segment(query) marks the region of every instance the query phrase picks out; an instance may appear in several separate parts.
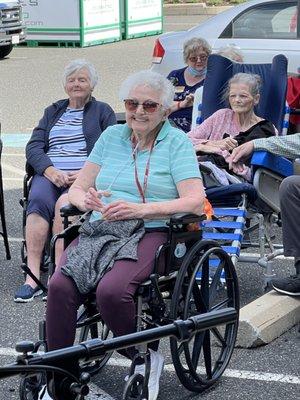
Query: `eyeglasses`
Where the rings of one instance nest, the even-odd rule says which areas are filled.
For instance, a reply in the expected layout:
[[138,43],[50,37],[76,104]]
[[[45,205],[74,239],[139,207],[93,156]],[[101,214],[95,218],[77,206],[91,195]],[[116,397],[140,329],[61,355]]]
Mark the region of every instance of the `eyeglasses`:
[[206,55],[202,55],[198,56],[193,56],[189,57],[189,61],[193,62],[197,62],[198,59],[203,62],[207,60],[208,58],[208,56]]
[[156,110],[157,112],[158,107],[161,106],[159,103],[149,100],[142,102],[144,103],[140,103],[136,100],[130,99],[125,99],[124,102],[126,110],[130,111],[131,112],[135,112],[140,104],[143,108],[144,112],[149,113],[154,113]]

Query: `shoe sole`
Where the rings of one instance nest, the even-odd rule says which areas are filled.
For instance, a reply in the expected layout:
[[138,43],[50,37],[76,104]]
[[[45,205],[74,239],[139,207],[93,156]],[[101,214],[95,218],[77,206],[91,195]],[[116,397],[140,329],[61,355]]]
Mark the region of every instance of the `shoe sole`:
[[295,293],[286,291],[273,286],[273,289],[278,292],[291,296],[300,296],[300,293]]
[[41,295],[43,292],[44,291],[40,290],[36,292],[35,292],[33,296],[32,297],[27,299],[21,298],[14,298],[14,302],[19,303],[27,303],[33,301],[34,298]]

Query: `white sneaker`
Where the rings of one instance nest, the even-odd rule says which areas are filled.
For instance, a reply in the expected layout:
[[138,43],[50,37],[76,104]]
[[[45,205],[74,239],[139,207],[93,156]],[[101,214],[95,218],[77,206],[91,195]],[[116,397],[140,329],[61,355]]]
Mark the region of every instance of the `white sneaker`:
[[49,394],[47,389],[47,385],[44,385],[40,391],[38,395],[38,400],[53,400],[53,399]]
[[[158,352],[156,352],[150,349],[150,372],[148,386],[148,400],[156,400],[158,396],[159,390],[159,380],[163,369],[164,363],[164,358],[162,354]],[[142,364],[141,365],[137,365],[135,368],[135,372],[144,376],[145,374],[145,366],[146,365]]]

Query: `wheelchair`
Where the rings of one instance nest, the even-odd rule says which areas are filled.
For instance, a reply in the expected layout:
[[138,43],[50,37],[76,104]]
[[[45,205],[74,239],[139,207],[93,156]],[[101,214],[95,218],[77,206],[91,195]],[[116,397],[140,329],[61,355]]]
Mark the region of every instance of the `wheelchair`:
[[[188,336],[179,343],[174,337],[170,337],[170,349],[175,370],[180,381],[189,391],[202,392],[216,382],[224,372],[230,360],[234,347],[238,329],[239,295],[238,281],[233,263],[229,255],[213,240],[203,240],[201,228],[195,229],[206,216],[184,215],[176,215],[169,220],[167,231],[167,242],[157,249],[152,275],[138,289],[135,295],[136,311],[136,331],[141,332],[154,327],[160,327],[201,314],[232,308],[236,310],[236,317],[233,321]],[[80,331],[79,342],[90,338],[108,338],[110,333],[97,310],[95,303],[95,296],[91,293],[78,316],[77,327]],[[138,355],[144,358],[146,367],[145,379],[141,384],[141,378],[134,373],[136,358],[132,362],[129,377],[124,390],[123,399],[147,399],[147,379],[150,369],[147,345],[143,344],[137,347]],[[43,379],[24,376],[20,384],[20,400],[34,399]],[[51,270],[54,266],[54,247],[56,239],[63,238],[67,246],[77,235],[80,223],[71,225],[62,233],[51,239]],[[98,373],[104,366],[111,355],[110,351],[97,361],[80,363],[80,370],[91,375]],[[40,324],[40,337],[34,348],[34,353],[43,348],[47,351],[47,338],[44,320]],[[66,217],[72,212],[65,206],[62,213]],[[219,278],[224,275],[225,285]]]

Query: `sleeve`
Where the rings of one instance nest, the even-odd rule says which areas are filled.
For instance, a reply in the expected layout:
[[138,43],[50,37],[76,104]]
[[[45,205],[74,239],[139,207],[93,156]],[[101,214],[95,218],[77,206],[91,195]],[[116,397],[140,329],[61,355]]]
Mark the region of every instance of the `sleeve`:
[[263,150],[268,151],[274,154],[286,157],[292,159],[294,159],[300,156],[300,133],[286,136],[280,136],[272,137],[265,139],[257,139],[253,141],[254,150]]
[[102,114],[101,112],[100,120],[100,124],[102,132],[106,130],[105,129],[112,125],[118,124],[117,123],[117,121],[115,113],[111,107],[107,104],[106,105],[105,109]]
[[105,145],[107,141],[107,137],[109,134],[110,130],[109,126],[100,136],[96,142],[93,148],[93,149],[87,159],[87,161],[92,162],[100,166],[103,164],[103,157]]
[[300,108],[300,78],[296,77],[290,77],[288,78],[287,97],[287,101],[290,107],[296,108]]
[[170,152],[170,165],[171,173],[176,185],[180,181],[191,178],[201,178],[201,176],[195,151],[192,144],[184,134],[181,136],[172,141]]
[[49,122],[49,107],[45,109],[43,116],[39,122],[38,126],[33,129],[32,135],[29,141],[26,146],[26,159],[28,163],[32,166],[35,172],[42,176],[46,168],[53,165],[51,160],[46,153],[46,150],[48,146],[46,142],[46,137],[48,133],[47,129]]
[[204,143],[208,140],[213,130],[214,122],[215,120],[214,115],[216,114],[214,114],[208,118],[202,122],[202,123],[191,130],[188,134],[188,136],[194,145]]

